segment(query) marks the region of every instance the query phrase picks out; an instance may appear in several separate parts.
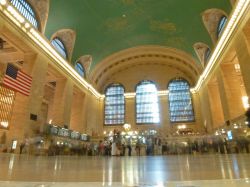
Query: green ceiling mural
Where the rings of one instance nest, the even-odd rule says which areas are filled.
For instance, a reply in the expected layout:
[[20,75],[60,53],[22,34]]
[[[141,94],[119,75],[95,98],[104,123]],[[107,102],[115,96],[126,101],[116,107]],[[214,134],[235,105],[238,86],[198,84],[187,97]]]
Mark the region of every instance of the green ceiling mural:
[[177,48],[185,51],[191,54],[196,58],[192,45],[197,42],[203,42],[211,46],[211,40],[202,22],[201,13],[205,10],[211,8],[217,8],[222,9],[229,13],[231,9],[230,0],[51,0],[49,17],[46,30],[46,35],[49,39],[58,29],[69,28],[75,30],[77,34],[75,46],[73,54],[73,62],[82,55],[88,54],[92,55],[93,59],[92,68],[105,57],[121,50],[136,46],[145,45],[159,45]]

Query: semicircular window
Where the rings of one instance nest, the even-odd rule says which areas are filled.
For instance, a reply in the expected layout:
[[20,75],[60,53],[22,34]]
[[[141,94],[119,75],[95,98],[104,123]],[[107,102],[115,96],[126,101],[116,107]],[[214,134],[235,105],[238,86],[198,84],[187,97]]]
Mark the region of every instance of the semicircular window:
[[80,74],[78,75],[82,75],[80,76],[85,77],[85,71],[83,65],[81,63],[77,62],[75,66],[76,71]]
[[29,3],[25,0],[10,0],[10,1],[15,8],[31,23],[34,27],[38,29],[38,23],[37,18],[33,9]]
[[159,111],[159,105],[158,98],[157,89],[156,85],[152,81],[144,80],[137,85],[136,90],[136,123],[141,124],[147,124],[158,123],[160,122]]
[[227,17],[226,16],[222,16],[220,19],[219,24],[218,22],[217,33],[217,37],[219,38],[222,33],[223,30],[227,22]]
[[185,79],[179,78],[173,79],[175,80],[170,81],[168,88],[169,92],[169,104],[170,118],[170,122],[176,123],[181,122],[190,122],[194,121],[194,115],[192,101],[189,84]]
[[54,38],[51,42],[52,46],[66,59],[67,58],[67,54],[66,49],[62,41],[58,38]]
[[111,84],[106,88],[105,95],[105,117],[104,124],[107,125],[113,125],[124,124],[125,122],[125,106],[124,87],[120,84]]

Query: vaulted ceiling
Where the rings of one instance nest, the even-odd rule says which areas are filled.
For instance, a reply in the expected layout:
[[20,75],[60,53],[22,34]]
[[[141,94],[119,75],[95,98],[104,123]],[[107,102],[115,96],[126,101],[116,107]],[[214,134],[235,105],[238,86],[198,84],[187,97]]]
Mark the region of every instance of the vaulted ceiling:
[[51,0],[48,21],[46,29],[46,36],[49,38],[58,30],[66,28],[72,29],[76,31],[76,41],[73,53],[72,63],[82,55],[89,54],[93,56],[92,68],[106,57],[118,51],[137,46],[146,45],[157,45],[176,48],[185,51],[197,59],[192,45],[197,42],[203,42],[211,46],[212,42],[203,24],[201,15],[204,10],[211,8],[219,8],[229,13],[231,9],[230,0],[69,0]]

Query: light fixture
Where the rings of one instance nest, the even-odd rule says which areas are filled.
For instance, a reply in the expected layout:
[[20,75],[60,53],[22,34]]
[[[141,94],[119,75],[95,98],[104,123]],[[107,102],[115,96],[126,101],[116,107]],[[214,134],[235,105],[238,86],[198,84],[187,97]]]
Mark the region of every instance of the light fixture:
[[129,131],[131,129],[131,125],[126,123],[123,125],[123,128],[126,130],[124,131]]

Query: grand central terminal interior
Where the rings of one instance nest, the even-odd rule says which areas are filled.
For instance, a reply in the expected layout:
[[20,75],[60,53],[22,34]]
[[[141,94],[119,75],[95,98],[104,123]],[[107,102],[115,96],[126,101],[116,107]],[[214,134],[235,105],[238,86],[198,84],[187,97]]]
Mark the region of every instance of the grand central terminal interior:
[[23,186],[27,187],[102,186],[142,186],[172,187],[240,186],[250,186],[250,111],[249,107],[250,87],[250,0],[88,0],[0,0],[0,186],[7,187]]

